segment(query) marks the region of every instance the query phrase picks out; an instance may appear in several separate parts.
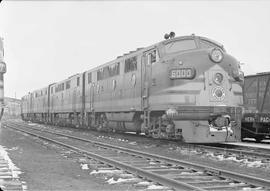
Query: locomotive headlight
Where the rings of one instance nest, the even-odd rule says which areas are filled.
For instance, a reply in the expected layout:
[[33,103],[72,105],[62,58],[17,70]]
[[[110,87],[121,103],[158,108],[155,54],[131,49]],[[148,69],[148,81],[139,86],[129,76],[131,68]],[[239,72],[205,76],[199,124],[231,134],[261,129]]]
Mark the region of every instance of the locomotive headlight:
[[215,97],[216,100],[219,101],[223,101],[225,97],[225,91],[222,87],[218,86],[212,89],[212,96]]
[[211,60],[217,63],[218,63],[219,61],[220,63],[223,58],[223,54],[221,50],[217,48],[215,48],[211,51],[210,56]]
[[223,79],[223,75],[220,73],[216,73],[214,76],[214,82],[218,85],[220,85],[222,83]]

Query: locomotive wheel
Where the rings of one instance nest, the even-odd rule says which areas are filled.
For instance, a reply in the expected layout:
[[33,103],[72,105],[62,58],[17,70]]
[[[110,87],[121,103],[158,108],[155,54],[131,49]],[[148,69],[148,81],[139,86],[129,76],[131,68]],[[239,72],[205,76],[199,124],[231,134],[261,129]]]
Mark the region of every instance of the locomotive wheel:
[[107,132],[111,132],[114,130],[112,129],[108,126],[108,122],[106,118],[105,114],[100,114],[102,115],[98,116],[98,120],[96,121],[98,121],[97,128],[98,131]]
[[151,117],[150,122],[150,129],[149,136],[153,138],[159,138],[159,132],[158,125],[158,121],[157,117]]

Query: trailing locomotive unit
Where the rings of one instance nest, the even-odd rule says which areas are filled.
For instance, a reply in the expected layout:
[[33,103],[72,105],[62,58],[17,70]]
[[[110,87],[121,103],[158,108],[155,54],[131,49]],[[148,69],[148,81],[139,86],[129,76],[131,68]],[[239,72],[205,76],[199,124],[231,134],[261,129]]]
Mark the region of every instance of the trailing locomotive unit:
[[169,33],[164,41],[145,48],[141,48],[118,57],[112,61],[80,74],[75,75],[67,79],[31,93],[23,98],[22,111],[22,117],[26,120],[41,121],[61,125],[72,125],[106,131],[121,132],[142,132],[151,137],[158,138],[177,139],[187,142],[210,142],[239,141],[241,137],[242,93],[242,85],[243,80],[238,61],[227,53],[222,45],[207,38],[192,35],[174,38],[174,33]]
[[247,137],[251,138],[255,138],[258,143],[263,139],[270,138],[270,80],[270,72],[266,72],[264,73],[260,73],[253,75],[245,76],[244,95],[244,104],[245,110],[244,115],[242,121],[242,136],[243,138]]

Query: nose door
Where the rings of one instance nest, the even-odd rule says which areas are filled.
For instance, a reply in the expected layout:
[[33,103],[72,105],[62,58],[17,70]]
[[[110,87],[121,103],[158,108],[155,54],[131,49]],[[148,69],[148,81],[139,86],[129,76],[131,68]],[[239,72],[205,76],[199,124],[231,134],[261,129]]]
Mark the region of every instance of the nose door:
[[147,110],[149,108],[149,104],[150,88],[152,86],[150,86],[152,74],[152,65],[149,59],[149,55],[150,51],[148,51],[144,53],[142,59],[142,93],[142,110]]

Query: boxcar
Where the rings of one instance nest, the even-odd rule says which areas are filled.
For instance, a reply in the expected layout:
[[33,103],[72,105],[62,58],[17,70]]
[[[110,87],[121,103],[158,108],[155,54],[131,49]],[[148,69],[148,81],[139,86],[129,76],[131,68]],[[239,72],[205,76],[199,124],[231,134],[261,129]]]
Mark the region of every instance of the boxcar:
[[255,138],[257,142],[260,142],[262,139],[269,138],[270,134],[270,76],[270,71],[265,73],[260,73],[253,75],[245,76],[244,91],[244,103],[245,111],[242,120],[242,138],[248,137]]

